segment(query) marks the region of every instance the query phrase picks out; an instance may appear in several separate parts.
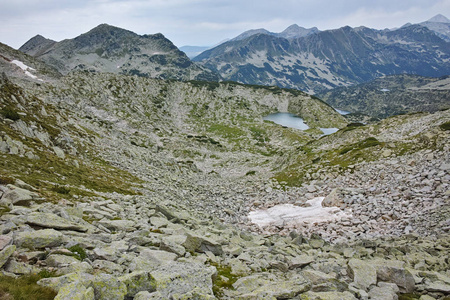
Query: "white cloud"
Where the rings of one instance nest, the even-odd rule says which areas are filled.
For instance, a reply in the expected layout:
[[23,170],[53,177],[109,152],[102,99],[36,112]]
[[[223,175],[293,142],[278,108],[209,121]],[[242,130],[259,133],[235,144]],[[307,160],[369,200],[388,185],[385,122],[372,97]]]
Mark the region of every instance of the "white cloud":
[[341,27],[346,25],[355,26],[362,25],[375,28],[398,27],[408,22],[417,23],[428,19],[439,13],[450,12],[450,0],[384,0],[372,1],[350,0],[331,1],[325,0],[279,0],[275,2],[271,0],[142,0],[80,0],[76,1],[64,0],[18,0],[12,1],[0,0],[2,2],[0,13],[0,41],[14,47],[18,48],[30,38],[37,34],[56,40],[75,37],[91,29],[101,23],[106,23],[127,29],[140,34],[149,34],[161,32],[179,46],[187,44],[196,45],[211,45],[226,38],[231,38],[249,29],[264,28],[271,31],[279,32],[294,23],[304,27],[317,27],[322,30]]

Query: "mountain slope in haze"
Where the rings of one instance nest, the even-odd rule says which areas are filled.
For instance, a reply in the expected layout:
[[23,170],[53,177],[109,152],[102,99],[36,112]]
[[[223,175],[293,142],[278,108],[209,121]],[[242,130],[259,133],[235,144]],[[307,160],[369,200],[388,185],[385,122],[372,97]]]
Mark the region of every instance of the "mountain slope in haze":
[[166,78],[186,80],[194,79],[203,80],[218,80],[218,76],[210,71],[202,68],[191,62],[188,57],[161,34],[147,35],[138,35],[130,31],[105,24],[101,24],[88,32],[73,39],[67,39],[60,42],[53,42],[39,36],[33,38],[23,45],[19,50],[31,55],[58,69],[61,73],[66,74],[73,70],[85,70],[126,74],[131,74],[154,78]]
[[408,73],[435,77],[450,74],[450,43],[440,38],[432,31],[420,25],[412,25],[395,30],[376,30],[363,27],[354,28],[348,27],[320,32],[303,37],[290,39],[283,38],[261,33],[241,40],[227,42],[204,52],[194,59],[213,71],[217,71],[225,79],[251,84],[274,85],[304,90],[310,93],[315,93],[340,86],[346,86],[369,81],[377,77],[385,75]]
[[54,68],[37,59],[18,50],[14,49],[7,45],[0,43],[0,71],[6,75],[24,79],[32,79],[37,82],[40,81],[54,80],[60,78],[62,75]]
[[261,34],[265,34],[273,36],[278,37],[289,39],[297,38],[302,37],[319,32],[319,30],[315,27],[309,28],[305,28],[301,27],[296,24],[293,24],[285,29],[285,30],[279,33],[271,32],[263,28],[259,29],[254,29],[246,31],[234,38],[229,41],[236,41],[243,40],[254,35]]
[[440,14],[439,14],[434,17],[424,22],[420,23],[420,25],[424,26],[435,32],[437,35],[444,39],[448,41],[450,41],[450,20],[446,17]]
[[444,109],[450,109],[450,76],[438,78],[434,78],[402,74],[404,75],[394,75],[378,78],[370,82],[348,87],[342,87],[338,88],[318,94],[319,97],[334,107],[353,112],[362,113],[377,118],[383,118],[399,114],[418,112],[435,112]]

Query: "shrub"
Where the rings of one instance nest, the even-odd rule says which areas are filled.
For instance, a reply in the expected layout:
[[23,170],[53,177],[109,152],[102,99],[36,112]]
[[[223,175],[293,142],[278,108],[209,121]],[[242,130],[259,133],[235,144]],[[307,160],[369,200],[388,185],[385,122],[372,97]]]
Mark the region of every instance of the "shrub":
[[57,185],[51,189],[53,190],[52,191],[56,192],[60,194],[68,195],[70,193],[70,189],[69,189],[63,186]]
[[88,257],[85,250],[78,244],[67,249],[70,250],[72,252],[77,259],[82,260]]
[[4,117],[11,120],[16,121],[20,119],[20,116],[16,111],[9,107],[4,107],[0,112]]
[[9,177],[0,176],[0,185],[14,184],[15,180]]
[[446,122],[446,123],[441,124],[439,127],[443,130],[447,131],[450,130],[450,122]]

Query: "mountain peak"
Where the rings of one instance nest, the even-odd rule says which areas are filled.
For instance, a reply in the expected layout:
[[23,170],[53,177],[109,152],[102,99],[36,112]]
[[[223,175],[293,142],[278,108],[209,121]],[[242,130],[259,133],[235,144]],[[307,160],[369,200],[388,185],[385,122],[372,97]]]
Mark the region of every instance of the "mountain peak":
[[427,22],[444,23],[450,23],[450,19],[449,19],[443,15],[441,14],[439,14],[435,16],[428,20]]

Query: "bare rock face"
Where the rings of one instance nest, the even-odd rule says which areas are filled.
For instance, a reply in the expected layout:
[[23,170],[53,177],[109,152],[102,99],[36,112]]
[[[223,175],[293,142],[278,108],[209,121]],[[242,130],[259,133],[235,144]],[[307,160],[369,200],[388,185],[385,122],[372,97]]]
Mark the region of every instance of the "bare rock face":
[[338,188],[334,189],[333,189],[330,194],[327,195],[322,202],[322,206],[325,207],[339,207],[344,203],[342,197],[340,193],[340,189]]

